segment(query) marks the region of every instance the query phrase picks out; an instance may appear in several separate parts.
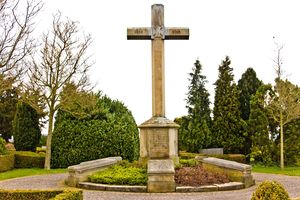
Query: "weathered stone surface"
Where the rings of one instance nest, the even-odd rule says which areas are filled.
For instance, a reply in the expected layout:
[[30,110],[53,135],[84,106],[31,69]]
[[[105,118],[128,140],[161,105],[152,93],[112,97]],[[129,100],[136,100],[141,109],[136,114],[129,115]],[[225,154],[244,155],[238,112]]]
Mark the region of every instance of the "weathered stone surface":
[[223,155],[223,148],[210,148],[208,149],[202,149],[198,152],[201,154],[212,155]]
[[171,158],[178,162],[178,128],[179,126],[175,123],[163,117],[152,117],[151,119],[145,122],[139,126],[140,130],[140,157],[142,160],[155,159],[166,159]]
[[210,186],[206,186],[194,187],[190,186],[176,187],[176,192],[207,192],[218,191],[218,186],[214,185],[208,185]]
[[218,191],[236,190],[245,188],[244,184],[240,182],[232,182],[228,183],[220,184],[216,184],[214,185],[218,187]]
[[209,158],[203,158],[198,161],[202,162],[202,165],[204,169],[215,172],[226,174],[228,175],[230,181],[243,183],[245,188],[252,186],[255,182],[251,173],[252,167],[249,165],[244,164],[232,161],[225,160],[221,159],[208,157]]
[[147,170],[148,176],[148,182],[147,191],[150,192],[175,192],[175,185],[174,174],[175,176],[174,164],[172,160],[168,159],[166,160],[149,160],[148,163],[148,172]]
[[99,170],[105,169],[106,168],[115,164],[123,158],[119,157],[107,157],[109,158],[98,159],[96,160],[83,162],[77,165],[75,165],[68,167],[68,172],[69,174],[65,182],[66,182],[67,185],[74,187],[78,186],[78,183],[84,181],[86,181],[88,176],[89,175]]
[[113,185],[101,184],[86,182],[79,182],[78,186],[83,189],[93,190],[110,191],[130,192],[147,192],[147,187],[145,186],[136,186],[118,185]]

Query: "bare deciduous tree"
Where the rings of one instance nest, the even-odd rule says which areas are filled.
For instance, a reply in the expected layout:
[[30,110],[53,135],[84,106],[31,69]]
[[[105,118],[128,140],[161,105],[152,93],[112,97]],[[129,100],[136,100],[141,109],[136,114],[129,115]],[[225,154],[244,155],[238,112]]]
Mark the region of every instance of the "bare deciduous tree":
[[0,0],[0,74],[2,77],[0,80],[0,91],[5,90],[7,85],[11,85],[25,70],[25,66],[24,63],[27,57],[34,49],[36,44],[31,34],[34,28],[34,18],[38,13],[41,9],[43,5],[41,1],[37,0],[28,0],[25,4],[24,8],[24,2],[20,3],[20,0]]
[[273,60],[275,64],[274,68],[277,76],[275,80],[274,93],[265,100],[268,106],[268,110],[271,116],[275,121],[279,123],[280,133],[280,165],[281,169],[284,169],[284,126],[291,121],[300,117],[300,89],[287,80],[282,80],[283,73],[284,73],[282,65],[283,64],[282,53],[283,45],[279,45],[276,41],[275,43],[276,47],[276,56],[274,60]]
[[[30,82],[27,86],[27,89],[40,92],[39,98],[46,106],[47,116],[49,121],[48,126],[47,147],[46,152],[45,169],[50,169],[52,135],[54,118],[56,112],[62,105],[60,102],[60,94],[64,86],[71,83],[76,85],[76,87],[81,88],[88,87],[89,85],[87,74],[88,70],[91,66],[89,60],[89,56],[86,56],[87,50],[91,43],[91,35],[83,35],[83,39],[80,37],[77,23],[69,19],[63,20],[60,12],[53,16],[52,31],[44,35],[43,40],[43,46],[41,52],[41,61],[39,62],[33,59],[33,66],[29,70]],[[69,98],[73,98],[71,94]],[[27,100],[31,98],[27,96]]]
[[284,125],[300,117],[300,89],[287,80],[284,81],[280,79],[276,79],[276,84],[274,88],[274,93],[271,97],[267,98],[268,110],[271,116],[275,121],[279,123],[280,129],[280,163],[281,169],[284,169]]

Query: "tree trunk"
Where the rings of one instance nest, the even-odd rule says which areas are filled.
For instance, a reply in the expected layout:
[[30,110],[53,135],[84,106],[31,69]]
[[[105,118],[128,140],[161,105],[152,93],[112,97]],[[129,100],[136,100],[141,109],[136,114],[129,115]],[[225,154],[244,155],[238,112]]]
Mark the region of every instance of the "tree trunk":
[[281,170],[284,170],[284,154],[283,149],[284,151],[283,136],[283,115],[281,111],[280,113],[280,164]]
[[53,123],[54,113],[53,109],[50,109],[49,113],[49,117],[48,132],[46,148],[46,152],[44,168],[45,169],[49,170],[51,166],[51,149],[52,139]]

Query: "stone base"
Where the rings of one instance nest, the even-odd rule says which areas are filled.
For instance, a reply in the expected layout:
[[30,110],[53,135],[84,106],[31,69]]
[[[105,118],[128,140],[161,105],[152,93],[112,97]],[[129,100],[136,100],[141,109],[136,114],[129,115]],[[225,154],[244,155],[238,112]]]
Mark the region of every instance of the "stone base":
[[157,159],[174,159],[175,162],[178,161],[178,131],[179,125],[163,117],[154,117],[139,126],[140,130],[140,160]]
[[151,193],[174,192],[175,192],[176,188],[174,177],[175,174],[174,165],[173,161],[169,159],[165,160],[149,160],[148,163],[148,182],[147,191]]

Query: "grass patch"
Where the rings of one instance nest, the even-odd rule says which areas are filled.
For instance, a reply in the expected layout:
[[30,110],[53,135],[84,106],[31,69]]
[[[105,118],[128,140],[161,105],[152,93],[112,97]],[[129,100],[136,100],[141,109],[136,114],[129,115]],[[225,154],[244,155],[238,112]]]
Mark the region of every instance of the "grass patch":
[[67,169],[54,169],[48,170],[37,168],[28,168],[26,169],[14,169],[9,171],[3,172],[0,173],[0,180],[4,180],[14,178],[28,176],[36,175],[51,174],[63,173],[67,172]]
[[255,166],[252,166],[252,171],[255,172],[265,173],[278,174],[293,176],[300,176],[300,167],[285,167],[284,170],[281,170],[280,167],[274,166],[269,167],[257,165],[253,165]]

